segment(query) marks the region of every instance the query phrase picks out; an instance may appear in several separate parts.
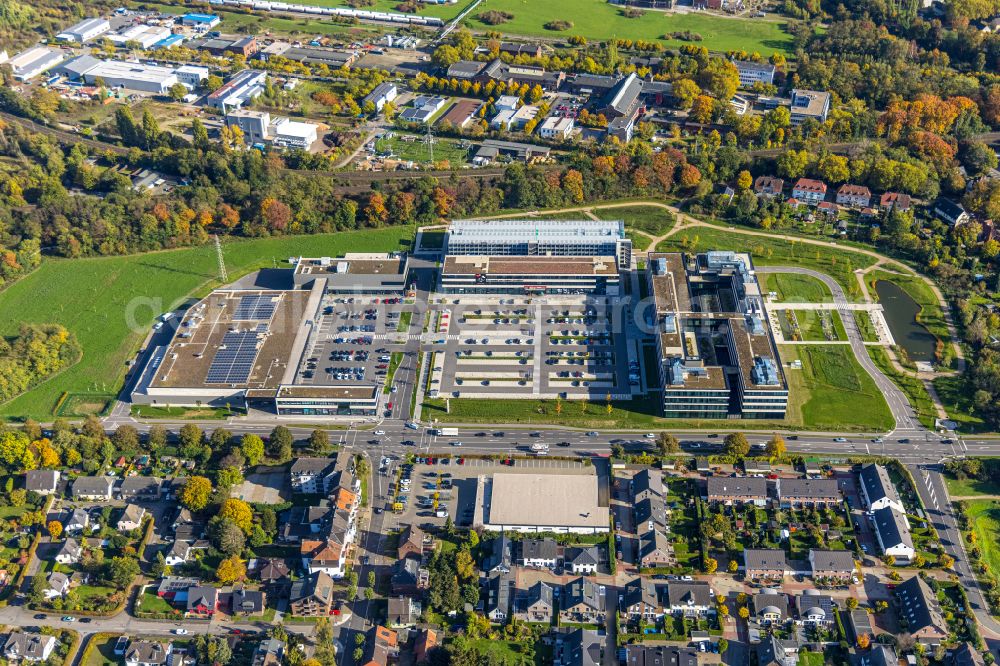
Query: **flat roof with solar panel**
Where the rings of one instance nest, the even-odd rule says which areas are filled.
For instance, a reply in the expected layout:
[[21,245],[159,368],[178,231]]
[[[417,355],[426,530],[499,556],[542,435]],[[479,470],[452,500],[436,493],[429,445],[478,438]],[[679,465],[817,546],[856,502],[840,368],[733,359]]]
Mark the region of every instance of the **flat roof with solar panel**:
[[252,294],[241,297],[232,318],[236,321],[269,321],[273,315],[280,295],[266,294]]
[[[262,338],[262,332],[258,327],[253,330],[243,331],[229,331],[224,335],[221,345],[214,355],[205,380],[205,384],[242,384],[248,380],[258,353]],[[263,331],[266,332],[266,324]]]

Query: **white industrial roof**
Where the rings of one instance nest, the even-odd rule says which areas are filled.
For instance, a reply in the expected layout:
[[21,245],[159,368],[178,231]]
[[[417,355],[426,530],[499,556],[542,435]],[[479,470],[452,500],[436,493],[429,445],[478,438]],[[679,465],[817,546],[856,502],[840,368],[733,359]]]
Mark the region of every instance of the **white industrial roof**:
[[162,83],[175,76],[173,69],[166,67],[139,64],[113,60],[103,62],[87,72],[87,76],[107,78],[125,78],[136,81]]
[[316,135],[316,124],[293,121],[289,120],[275,124],[275,131],[281,135],[299,138],[309,138]]
[[598,476],[590,474],[510,474],[498,473],[493,476],[486,524],[495,525],[606,529],[609,525],[609,508],[599,506]]

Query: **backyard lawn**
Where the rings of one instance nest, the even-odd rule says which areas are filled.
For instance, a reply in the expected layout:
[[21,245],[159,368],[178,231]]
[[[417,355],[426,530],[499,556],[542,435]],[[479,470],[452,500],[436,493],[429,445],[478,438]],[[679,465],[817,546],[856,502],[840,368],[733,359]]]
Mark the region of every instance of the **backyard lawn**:
[[[0,335],[14,335],[21,323],[59,323],[75,334],[84,351],[80,362],[28,392],[0,406],[0,416],[16,418],[29,416],[49,421],[58,402],[74,395],[90,396],[96,404],[104,404],[121,388],[126,361],[134,355],[156,316],[181,304],[188,295],[203,294],[217,284],[215,248],[206,246],[138,255],[81,259],[45,259],[41,267],[0,293],[0,312],[15,314],[0,320]],[[285,262],[290,255],[337,256],[347,251],[362,252],[387,251],[407,248],[413,236],[413,227],[404,226],[324,235],[229,241],[222,246],[231,280],[252,270]]]
[[803,275],[791,273],[760,273],[758,277],[763,292],[776,292],[778,303],[826,303],[834,301],[832,295],[828,287],[820,280],[809,275]]
[[[697,44],[716,51],[742,50],[768,55],[778,50],[791,58],[792,38],[784,29],[786,23],[767,18],[757,19],[734,18],[698,12],[679,14],[657,11],[647,11],[639,18],[626,18],[623,7],[614,5],[604,0],[547,0],[541,3],[534,0],[485,0],[464,20],[465,24],[476,30],[497,30],[505,34],[526,35],[540,35],[551,38],[580,35],[596,41],[614,38],[625,38],[637,40],[657,40],[675,47],[690,43],[663,37],[675,32],[691,32],[699,34],[702,38]],[[490,26],[477,18],[481,13],[489,10],[500,11],[513,15],[511,20],[496,26]],[[570,20],[573,27],[561,32],[546,29],[545,24],[555,20]]]

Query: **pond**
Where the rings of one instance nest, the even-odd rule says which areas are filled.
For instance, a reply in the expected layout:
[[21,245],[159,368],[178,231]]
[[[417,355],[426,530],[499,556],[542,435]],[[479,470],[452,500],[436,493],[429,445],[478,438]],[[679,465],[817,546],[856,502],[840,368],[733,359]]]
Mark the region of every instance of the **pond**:
[[880,280],[875,283],[875,289],[884,310],[883,314],[889,329],[897,345],[904,349],[911,361],[933,363],[937,359],[935,355],[937,340],[917,319],[920,307],[903,289],[894,283],[884,280]]

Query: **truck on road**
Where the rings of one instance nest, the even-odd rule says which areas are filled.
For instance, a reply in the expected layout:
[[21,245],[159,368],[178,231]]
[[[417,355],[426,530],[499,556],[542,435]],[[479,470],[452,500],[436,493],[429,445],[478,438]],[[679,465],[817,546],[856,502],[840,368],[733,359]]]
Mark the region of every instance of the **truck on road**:
[[458,428],[438,428],[435,435],[445,437],[454,436],[458,436]]
[[530,451],[535,455],[547,455],[549,450],[548,444],[542,443],[532,443],[530,447]]

